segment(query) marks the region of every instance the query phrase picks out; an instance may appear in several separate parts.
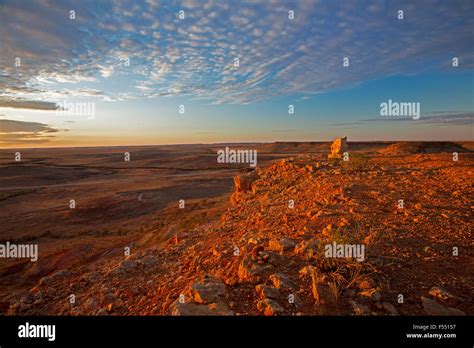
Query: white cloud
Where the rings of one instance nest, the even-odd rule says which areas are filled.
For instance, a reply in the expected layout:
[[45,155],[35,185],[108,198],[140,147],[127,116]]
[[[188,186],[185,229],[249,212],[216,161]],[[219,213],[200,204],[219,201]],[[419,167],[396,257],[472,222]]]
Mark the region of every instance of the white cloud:
[[[125,75],[130,82],[123,91],[107,90],[93,96],[110,100],[179,94],[184,93],[221,102],[244,103],[302,92],[311,94],[396,73],[411,73],[446,67],[451,55],[457,54],[464,67],[473,67],[472,36],[474,22],[472,17],[473,3],[455,0],[451,2],[435,1],[430,4],[419,2],[389,2],[383,6],[374,0],[367,8],[355,2],[344,2],[300,0],[291,2],[283,1],[183,1],[175,6],[169,1],[123,2],[107,3],[100,7],[87,7],[85,3],[65,2],[52,6],[48,2],[22,3],[6,0],[0,9],[4,53],[0,58],[0,96],[5,99],[49,97],[59,99],[75,90],[68,85],[80,83],[93,91],[99,83]],[[405,8],[406,20],[400,23],[396,18],[396,9]],[[73,22],[67,15],[69,7],[76,9],[77,19]],[[186,9],[186,20],[178,20],[176,14],[180,8]],[[343,56],[350,57],[350,68],[342,68]],[[132,64],[127,70],[122,67],[124,58],[130,58]],[[13,63],[16,56],[22,59],[22,67],[15,67]],[[295,20],[288,20],[288,9],[295,10]],[[232,66],[234,57],[239,57],[240,65],[237,69]]]

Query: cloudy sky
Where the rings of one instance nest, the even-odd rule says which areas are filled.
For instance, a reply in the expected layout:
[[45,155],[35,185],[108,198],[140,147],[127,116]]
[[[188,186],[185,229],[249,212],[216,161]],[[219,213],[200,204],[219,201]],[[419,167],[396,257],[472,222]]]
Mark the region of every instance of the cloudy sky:
[[[346,134],[350,140],[473,140],[474,1],[374,1],[310,0],[292,1],[276,0],[256,1],[194,0],[172,1],[34,1],[0,0],[0,147],[74,146],[303,140],[320,141]],[[421,118],[380,116],[380,103],[389,101],[420,103]],[[294,113],[289,113],[289,105],[293,105]],[[453,66],[455,56],[459,64]]]

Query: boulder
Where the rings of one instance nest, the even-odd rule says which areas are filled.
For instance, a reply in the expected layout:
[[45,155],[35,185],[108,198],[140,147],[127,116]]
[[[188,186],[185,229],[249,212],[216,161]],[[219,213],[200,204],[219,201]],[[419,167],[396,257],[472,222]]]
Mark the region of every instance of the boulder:
[[363,316],[367,315],[371,315],[371,311],[369,307],[365,305],[359,303],[355,301],[350,301],[356,315],[363,315]]
[[251,172],[251,173],[243,175],[238,175],[234,177],[234,180],[235,192],[245,192],[252,191],[252,185],[254,181],[258,178],[258,176],[256,172]]
[[317,282],[318,283],[313,283],[312,291],[316,304],[325,305],[332,307],[335,307],[337,304],[337,294],[336,294],[334,289],[328,284]]
[[107,316],[108,314],[107,309],[103,308],[102,308],[98,310],[95,315],[98,316]]
[[313,240],[309,241],[304,240],[294,247],[294,254],[303,256],[308,260],[310,260],[318,251],[318,242],[317,240]]
[[429,294],[434,297],[443,300],[443,301],[448,299],[450,298],[454,298],[454,296],[444,289],[440,287],[434,286],[429,290]]
[[274,273],[276,274],[272,274],[269,278],[270,280],[277,289],[289,290],[293,290],[294,289],[294,285],[292,281],[285,275],[281,273]]
[[276,301],[267,298],[267,299],[262,300],[257,303],[257,307],[259,311],[263,312],[265,316],[270,316],[283,312],[284,310]]
[[242,261],[239,265],[238,272],[238,276],[240,280],[244,280],[249,281],[256,284],[264,277],[268,275],[273,269],[273,266],[269,264],[260,264],[256,262],[252,259],[252,255],[246,255]]
[[369,298],[373,301],[376,302],[380,301],[382,296],[381,295],[380,291],[379,291],[376,289],[366,289],[368,290],[364,290],[358,293],[358,296]]
[[395,306],[392,304],[388,302],[382,302],[382,305],[385,310],[392,315],[399,315],[399,313]]
[[423,308],[426,314],[430,315],[441,316],[450,316],[465,315],[465,313],[464,312],[460,310],[455,308],[442,305],[435,301],[428,298],[422,297]]
[[255,171],[248,174],[234,176],[234,183],[235,191],[231,196],[230,201],[233,206],[237,206],[243,199],[246,193],[251,192],[255,192],[253,185],[254,181],[258,179],[258,175]]
[[267,286],[262,284],[258,284],[255,288],[256,291],[259,297],[259,298],[264,299],[268,298],[273,299],[277,299],[281,298],[281,294],[277,288],[271,286]]
[[265,250],[260,252],[261,259],[265,262],[269,264],[278,267],[276,266],[281,266],[284,262],[284,258],[279,254],[275,252]]
[[348,148],[347,143],[347,137],[341,137],[343,138],[338,138],[334,140],[331,146],[331,152],[328,156],[328,158],[342,158],[343,154],[347,151]]
[[311,277],[311,284],[313,297],[317,305],[323,305],[326,307],[337,307],[337,291],[334,283],[330,284],[322,282],[322,278],[316,273],[316,269],[311,266],[307,269]]
[[218,301],[224,294],[226,289],[226,285],[220,282],[213,280],[206,280],[201,283],[196,283],[191,286],[191,291],[193,295],[194,301],[198,303],[214,303]]
[[277,241],[278,240],[272,240],[269,242],[269,246],[270,250],[273,250],[278,252],[282,252],[289,251],[294,249],[296,245],[296,243],[293,239],[285,237],[281,239]]

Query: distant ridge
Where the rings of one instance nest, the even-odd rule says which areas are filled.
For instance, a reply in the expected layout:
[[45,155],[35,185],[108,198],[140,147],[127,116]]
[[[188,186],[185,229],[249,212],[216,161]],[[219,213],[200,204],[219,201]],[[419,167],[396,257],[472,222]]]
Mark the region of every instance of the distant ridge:
[[472,152],[472,150],[467,149],[457,143],[444,141],[442,142],[398,142],[394,144],[390,145],[384,149],[380,150],[381,153],[386,154],[408,154],[431,153],[456,152]]

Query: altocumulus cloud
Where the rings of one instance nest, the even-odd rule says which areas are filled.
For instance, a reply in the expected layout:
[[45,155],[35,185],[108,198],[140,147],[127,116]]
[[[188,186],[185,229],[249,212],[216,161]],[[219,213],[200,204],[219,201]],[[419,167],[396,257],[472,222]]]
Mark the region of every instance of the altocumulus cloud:
[[[217,103],[248,103],[284,95],[299,93],[309,95],[393,74],[409,74],[448,67],[454,51],[461,63],[461,68],[474,66],[472,39],[474,2],[461,0],[445,1],[325,1],[307,0],[291,1],[156,1],[66,1],[56,2],[3,0],[0,9],[0,36],[3,42],[0,58],[0,106],[18,107],[33,106],[26,101],[39,101],[38,108],[50,106],[65,96],[73,96],[111,100],[182,95],[208,99]],[[395,17],[399,9],[404,9],[405,19],[401,22]],[[350,67],[342,68],[342,57],[350,58]],[[178,19],[179,10],[185,10],[185,20]],[[289,9],[295,12],[294,20],[287,19]],[[75,10],[75,20],[69,18],[69,10]],[[240,67],[234,67],[234,58],[239,58]],[[21,67],[14,64],[18,56],[21,60]],[[124,64],[128,58],[131,66]],[[81,88],[72,88],[80,83]]]

